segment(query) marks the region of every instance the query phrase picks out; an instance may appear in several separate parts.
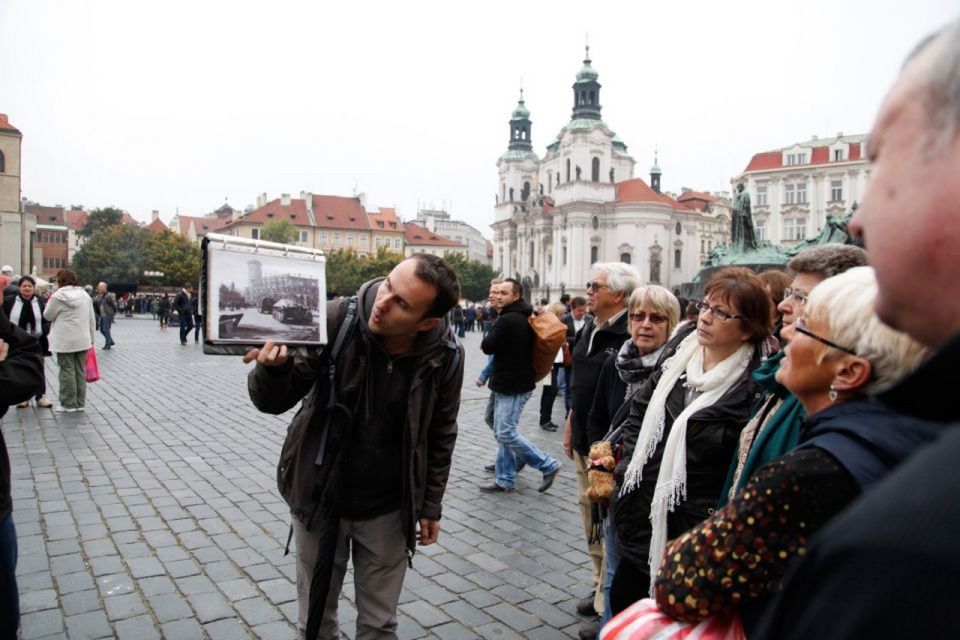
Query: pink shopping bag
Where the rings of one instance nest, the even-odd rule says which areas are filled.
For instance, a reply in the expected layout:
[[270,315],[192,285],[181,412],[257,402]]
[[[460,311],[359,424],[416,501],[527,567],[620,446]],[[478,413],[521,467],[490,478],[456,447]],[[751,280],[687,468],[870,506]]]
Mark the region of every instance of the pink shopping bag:
[[87,382],[94,382],[100,379],[98,364],[94,348],[92,347],[87,351],[85,366],[85,377]]
[[601,631],[599,640],[747,640],[738,615],[726,616],[711,616],[698,623],[690,623],[672,619],[658,609],[654,600],[647,598],[639,601],[610,620]]

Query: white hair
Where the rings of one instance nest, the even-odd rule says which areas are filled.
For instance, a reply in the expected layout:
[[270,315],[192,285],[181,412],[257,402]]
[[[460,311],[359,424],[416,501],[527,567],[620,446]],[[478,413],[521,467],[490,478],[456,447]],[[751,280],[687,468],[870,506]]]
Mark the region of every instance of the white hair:
[[[826,338],[854,351],[872,365],[872,377],[861,390],[869,394],[880,392],[890,387],[916,368],[927,355],[927,348],[906,334],[884,325],[874,311],[874,305],[878,290],[874,269],[868,266],[852,268],[817,285],[810,294],[804,307],[804,315],[826,328]],[[829,347],[825,353],[841,351]]]
[[638,273],[632,266],[622,262],[611,262],[609,263],[595,263],[592,267],[592,271],[600,271],[607,275],[607,284],[613,293],[623,292],[628,297],[641,283],[641,279]]

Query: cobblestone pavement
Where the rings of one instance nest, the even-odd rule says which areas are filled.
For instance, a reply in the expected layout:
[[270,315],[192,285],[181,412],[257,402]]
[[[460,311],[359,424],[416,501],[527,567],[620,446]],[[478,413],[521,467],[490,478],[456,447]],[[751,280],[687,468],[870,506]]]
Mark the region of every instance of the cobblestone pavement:
[[[246,397],[246,370],[239,357],[203,356],[199,344],[179,345],[177,328],[162,332],[148,319],[121,319],[114,324],[115,349],[98,351],[102,380],[89,385],[85,413],[56,413],[48,409],[10,409],[2,421],[13,468],[14,514],[18,535],[23,638],[61,637],[78,638],[294,638],[296,610],[293,555],[283,557],[290,516],[275,487],[275,464],[291,414],[274,417],[258,413]],[[420,549],[407,575],[399,609],[400,638],[573,638],[583,619],[574,614],[575,601],[587,593],[590,575],[576,502],[576,485],[572,463],[562,456],[562,432],[548,433],[538,427],[539,389],[523,411],[522,432],[565,465],[548,493],[538,494],[539,473],[523,470],[515,494],[481,495],[476,485],[491,478],[481,468],[494,460],[494,441],[482,418],[487,393],[472,384],[486,358],[479,352],[479,333],[468,333],[465,342],[467,356],[459,435],[446,496],[439,544]],[[340,610],[342,632],[353,638],[355,615],[351,577],[348,573]],[[56,398],[57,374],[53,359],[46,359],[50,398]],[[554,406],[554,422],[561,420],[562,398]]]

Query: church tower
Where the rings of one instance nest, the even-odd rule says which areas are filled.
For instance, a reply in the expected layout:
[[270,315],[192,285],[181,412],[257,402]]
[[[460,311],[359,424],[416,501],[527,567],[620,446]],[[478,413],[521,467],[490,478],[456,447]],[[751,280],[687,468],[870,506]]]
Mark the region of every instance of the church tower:
[[530,120],[530,112],[525,106],[525,102],[523,96],[523,90],[521,87],[518,105],[511,115],[510,126],[510,139],[508,147],[509,150],[523,150],[528,151],[532,150],[531,132],[532,124]]
[[650,170],[650,188],[658,194],[661,194],[661,170],[658,164],[657,157],[657,153],[655,150],[655,158],[654,163]]
[[526,108],[522,88],[518,103],[511,115],[510,123],[510,138],[507,152],[502,155],[498,162],[500,182],[500,188],[497,197],[497,206],[498,212],[503,208],[509,209],[504,215],[508,216],[513,213],[515,208],[523,208],[531,195],[535,195],[537,188],[537,165],[539,158],[533,150],[531,135],[532,124],[529,110]]
[[599,100],[599,94],[601,86],[598,80],[598,72],[592,68],[589,52],[589,45],[587,45],[585,58],[581,69],[573,86],[574,94],[574,106],[572,116],[573,120],[582,119],[601,120],[601,106]]

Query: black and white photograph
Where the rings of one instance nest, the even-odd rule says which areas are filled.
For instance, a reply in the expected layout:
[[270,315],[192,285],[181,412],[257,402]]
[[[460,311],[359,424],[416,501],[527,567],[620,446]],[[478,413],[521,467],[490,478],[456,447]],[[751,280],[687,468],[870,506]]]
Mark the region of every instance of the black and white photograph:
[[207,243],[205,259],[206,269],[205,277],[206,323],[211,342],[218,344],[237,344],[258,346],[269,340],[288,345],[320,345],[326,341],[326,309],[325,262],[321,253],[300,251],[296,248],[266,243],[256,246],[227,241]]

